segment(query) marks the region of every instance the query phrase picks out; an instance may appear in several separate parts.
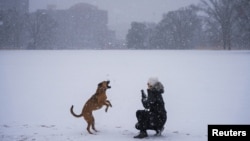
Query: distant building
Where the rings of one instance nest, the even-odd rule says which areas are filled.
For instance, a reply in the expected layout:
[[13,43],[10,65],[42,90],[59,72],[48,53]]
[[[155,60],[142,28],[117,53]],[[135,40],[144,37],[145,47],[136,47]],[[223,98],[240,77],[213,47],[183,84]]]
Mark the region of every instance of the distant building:
[[27,37],[27,33],[25,30],[25,23],[27,19],[27,16],[29,12],[29,0],[0,0],[0,49],[20,49],[24,47],[26,43]]
[[25,14],[29,12],[29,0],[0,0],[0,10],[2,11],[11,10],[15,10],[21,14]]
[[0,0],[0,49],[103,49],[114,48],[116,41],[115,36],[115,32],[108,29],[108,11],[98,9],[98,7],[85,3],[79,3],[66,10],[57,10],[55,5],[48,5],[47,9],[38,10],[29,14],[29,0]]
[[98,9],[97,7],[89,4],[83,3],[79,3],[66,10],[58,10],[53,7],[49,6],[47,10],[39,10],[40,13],[45,13],[48,15],[56,22],[57,26],[53,29],[55,34],[53,43],[54,49],[97,49],[110,48],[111,44],[115,39],[115,32],[108,29],[107,25],[108,23],[108,11]]

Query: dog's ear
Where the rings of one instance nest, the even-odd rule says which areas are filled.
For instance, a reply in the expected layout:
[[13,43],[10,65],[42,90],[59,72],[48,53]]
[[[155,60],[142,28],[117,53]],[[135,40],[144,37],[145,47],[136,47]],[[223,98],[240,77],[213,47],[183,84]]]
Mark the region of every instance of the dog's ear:
[[99,82],[98,87],[101,87],[102,85],[102,83],[100,83]]

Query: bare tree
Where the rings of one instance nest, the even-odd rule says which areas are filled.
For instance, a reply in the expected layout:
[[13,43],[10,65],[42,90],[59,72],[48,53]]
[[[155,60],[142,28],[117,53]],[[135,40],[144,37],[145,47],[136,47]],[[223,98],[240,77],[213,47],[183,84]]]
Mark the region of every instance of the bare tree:
[[146,25],[143,23],[136,22],[132,22],[131,25],[131,29],[128,30],[128,33],[126,37],[127,42],[127,46],[128,48],[139,49],[143,49],[145,48],[145,44],[143,43],[145,43],[146,35]]
[[[233,30],[232,31],[233,25],[234,25],[236,20],[234,19],[236,18],[235,3],[237,1],[231,0],[201,0],[203,5],[202,9],[208,16],[208,18],[210,18],[214,19],[214,21],[218,22],[219,26],[218,28],[221,34],[222,39],[223,43],[223,49],[227,50],[225,49],[231,50],[231,45]],[[209,23],[212,24],[217,24],[215,23]]]
[[190,6],[188,7],[182,8],[178,10],[169,12],[163,16],[163,18],[156,28],[156,36],[152,39],[155,46],[158,46],[159,48],[172,49],[187,49],[194,48],[194,38],[197,31],[201,29],[200,26],[200,20],[196,13],[197,12],[194,6]]
[[250,23],[250,1],[248,0],[237,0],[236,7],[237,17],[236,30],[236,34],[234,36],[235,42],[239,49],[250,49]]

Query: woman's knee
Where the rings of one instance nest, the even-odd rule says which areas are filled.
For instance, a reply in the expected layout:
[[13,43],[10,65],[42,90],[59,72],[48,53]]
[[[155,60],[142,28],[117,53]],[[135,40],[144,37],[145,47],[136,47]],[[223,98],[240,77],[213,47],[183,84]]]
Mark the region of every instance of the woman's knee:
[[136,115],[137,119],[139,117],[144,117],[145,113],[145,111],[143,110],[138,110],[136,111]]

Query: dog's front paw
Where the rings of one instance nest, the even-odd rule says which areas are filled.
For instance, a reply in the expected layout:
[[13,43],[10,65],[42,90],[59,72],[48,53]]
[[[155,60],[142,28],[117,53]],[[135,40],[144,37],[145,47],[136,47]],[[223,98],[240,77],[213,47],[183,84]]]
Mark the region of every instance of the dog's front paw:
[[106,101],[111,108],[112,106],[112,105],[110,101],[108,100]]

